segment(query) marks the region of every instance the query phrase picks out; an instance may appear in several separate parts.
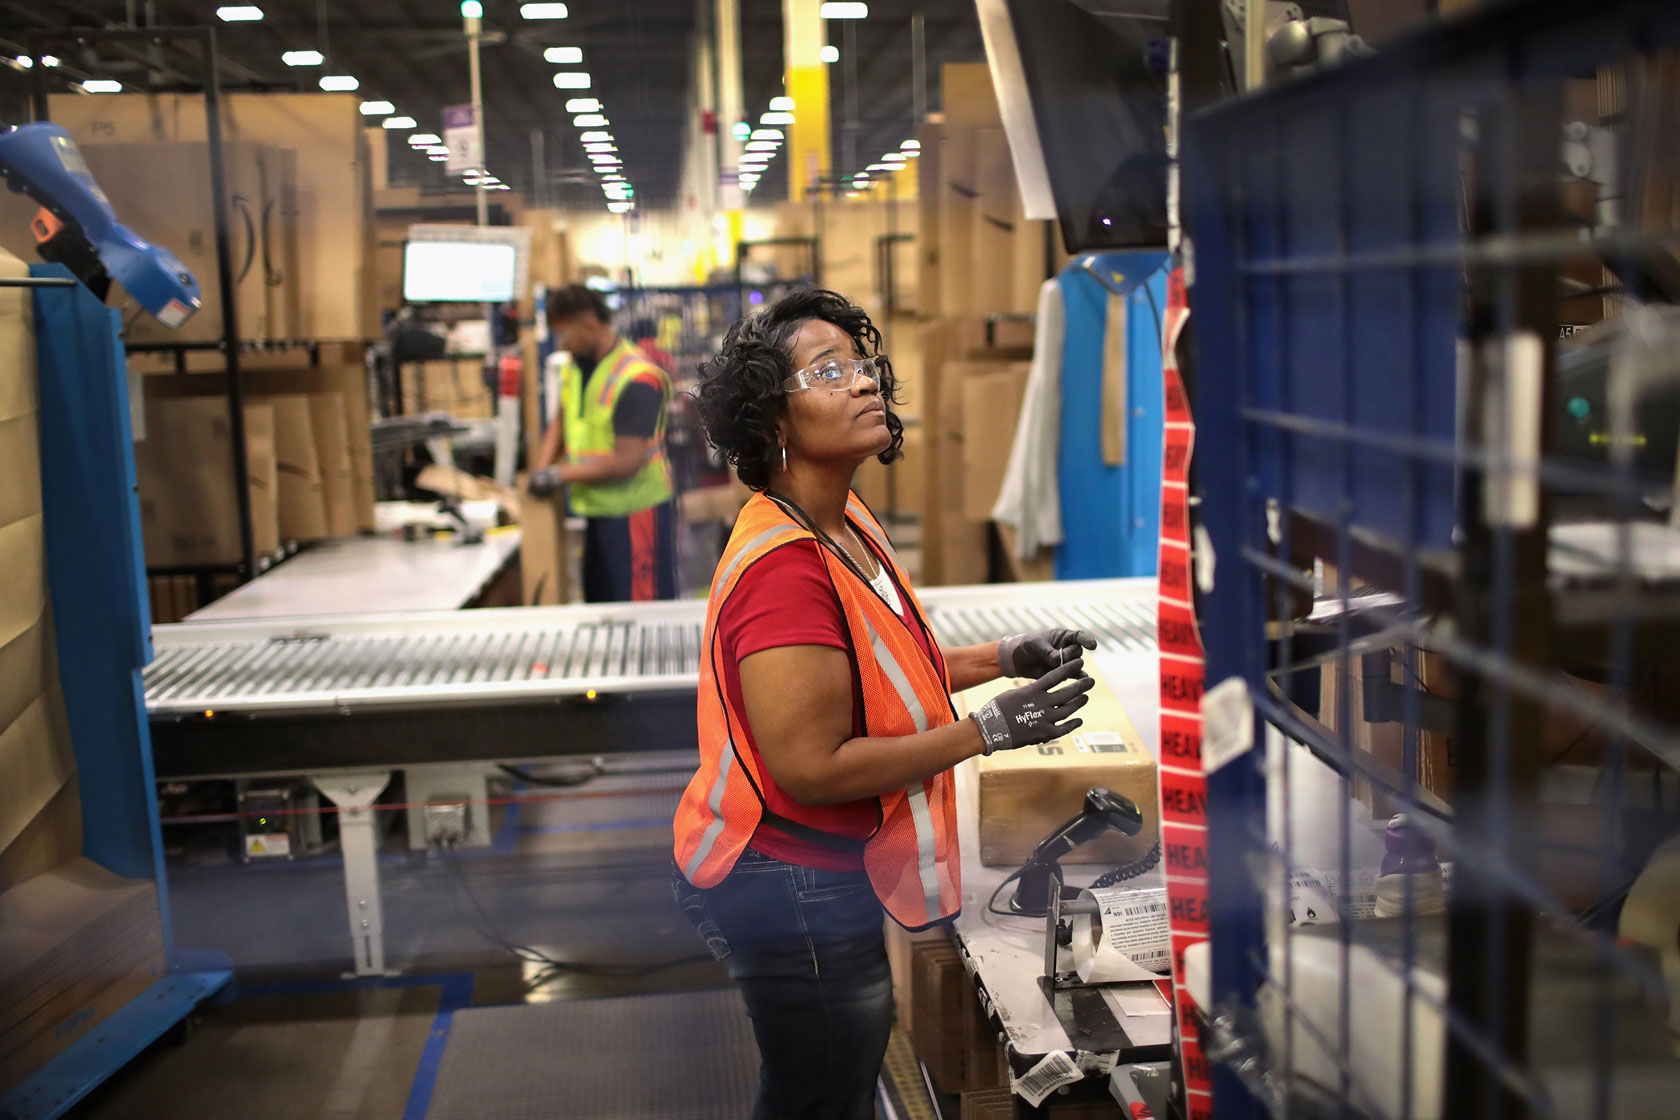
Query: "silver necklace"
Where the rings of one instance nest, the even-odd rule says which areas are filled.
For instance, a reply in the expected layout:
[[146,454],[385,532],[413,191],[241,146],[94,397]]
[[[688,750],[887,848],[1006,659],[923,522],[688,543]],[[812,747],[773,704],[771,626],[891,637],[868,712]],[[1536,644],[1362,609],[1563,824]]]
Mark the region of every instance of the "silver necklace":
[[880,578],[881,574],[878,563],[874,575],[869,575],[867,570],[850,551],[836,538],[831,538],[835,544],[864,576],[871,583]]

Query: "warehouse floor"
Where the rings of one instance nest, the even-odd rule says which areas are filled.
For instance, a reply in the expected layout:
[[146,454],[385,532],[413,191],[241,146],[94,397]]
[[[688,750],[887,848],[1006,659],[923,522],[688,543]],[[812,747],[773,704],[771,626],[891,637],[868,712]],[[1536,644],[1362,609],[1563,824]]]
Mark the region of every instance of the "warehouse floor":
[[[640,995],[642,1001],[611,1001],[625,1024],[671,1013],[657,993],[692,993],[670,1005],[680,1014],[717,1015],[739,1005],[723,969],[709,958],[670,898],[670,819],[686,773],[678,756],[634,756],[631,773],[609,774],[572,789],[526,784],[491,791],[532,799],[491,809],[492,847],[453,855],[409,851],[400,828],[387,835],[381,860],[387,959],[398,976],[346,981],[350,958],[340,862],[335,852],[278,863],[241,864],[229,858],[226,835],[170,828],[170,896],[179,945],[225,950],[236,962],[238,997],[223,1007],[204,1007],[187,1029],[158,1042],[70,1114],[88,1120],[159,1116],[232,1117],[248,1120],[405,1120],[462,1115],[461,1102],[478,1096],[481,1116],[577,1116],[575,1095],[545,1092],[564,1057],[601,1040],[575,1036],[598,1031],[599,1001],[556,1016],[539,1005],[593,997]],[[736,1078],[718,1092],[749,1092],[756,1057],[742,1012],[711,1044]],[[521,960],[497,941],[531,947],[571,968]],[[931,1117],[924,1098],[892,1114]],[[660,1045],[654,1035],[631,1028],[632,1045]],[[688,1116],[695,1101],[673,1101],[670,1116]],[[497,1074],[481,1074],[489,1054],[503,1058]],[[631,1066],[649,1054],[626,1052]]]

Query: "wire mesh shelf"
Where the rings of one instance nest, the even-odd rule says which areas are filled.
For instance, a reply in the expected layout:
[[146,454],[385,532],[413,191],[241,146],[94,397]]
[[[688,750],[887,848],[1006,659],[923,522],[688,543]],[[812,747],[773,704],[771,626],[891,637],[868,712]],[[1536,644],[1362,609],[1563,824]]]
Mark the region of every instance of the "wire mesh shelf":
[[1680,1078],[1680,664],[1680,518],[1676,474],[1680,397],[1680,6],[1660,0],[1536,1],[1429,28],[1367,59],[1222,106],[1193,120],[1186,134],[1184,185],[1194,258],[1196,492],[1214,573],[1199,602],[1210,689],[1233,676],[1245,682],[1256,746],[1208,776],[1211,997],[1201,1023],[1201,1046],[1217,1065],[1216,1114],[1391,1117],[1651,1117],[1672,1115]]

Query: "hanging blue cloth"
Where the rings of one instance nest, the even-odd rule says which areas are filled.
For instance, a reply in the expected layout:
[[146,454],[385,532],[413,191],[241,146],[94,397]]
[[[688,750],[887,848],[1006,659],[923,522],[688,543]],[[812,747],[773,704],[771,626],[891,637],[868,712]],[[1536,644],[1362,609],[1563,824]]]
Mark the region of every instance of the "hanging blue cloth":
[[1060,273],[1066,323],[1062,365],[1059,482],[1064,540],[1054,555],[1056,579],[1154,576],[1158,546],[1162,441],[1162,376],[1159,325],[1166,301],[1166,253],[1133,253],[1084,257],[1127,299],[1126,332],[1127,384],[1125,458],[1123,466],[1105,466],[1102,455],[1102,383],[1109,289],[1076,262]]

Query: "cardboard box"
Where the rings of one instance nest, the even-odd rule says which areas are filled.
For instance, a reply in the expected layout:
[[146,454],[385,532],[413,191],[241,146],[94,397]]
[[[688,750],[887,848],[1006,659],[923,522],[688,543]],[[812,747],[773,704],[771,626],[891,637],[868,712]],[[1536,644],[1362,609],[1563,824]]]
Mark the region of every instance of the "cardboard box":
[[565,604],[571,601],[570,557],[571,545],[565,525],[564,499],[554,498],[537,498],[522,493],[519,503],[521,538],[520,556],[523,603],[528,606]]
[[[376,525],[374,506],[374,474],[366,374],[361,343],[321,345],[315,348],[318,364],[310,365],[310,350],[299,348],[241,354],[240,363],[242,382],[250,394],[336,393],[343,402],[347,448],[350,459],[354,531],[375,531]],[[143,373],[147,402],[154,398],[223,397],[226,381],[219,354],[195,352],[187,355],[188,374],[175,375],[166,355],[130,355],[130,371]]]
[[[1131,838],[1112,830],[1061,858],[1063,864],[1119,864],[1142,858],[1159,838],[1159,809],[1156,782],[1156,764],[1100,671],[1091,661],[1086,662],[1087,671],[1097,680],[1087,704],[1078,714],[1084,725],[1072,735],[1035,746],[999,752],[975,760],[978,800],[978,825],[981,861],[985,866],[1014,867],[1024,862],[1042,839],[1081,810],[1086,790],[1101,785],[1131,800],[1140,809],[1144,826]],[[966,715],[994,695],[1021,682],[1004,679],[965,691],[957,699],[959,712]]]
[[1030,362],[1011,363],[961,378],[961,429],[951,435],[959,443],[965,512],[970,520],[989,521],[1002,486],[1018,424],[1031,366]]
[[[198,311],[178,328],[168,328],[138,308],[126,294],[112,305],[122,307],[128,344],[213,341],[223,333],[220,275],[216,252],[216,229],[208,144],[201,142],[100,144],[90,145],[83,151],[91,172],[105,190],[122,221],[142,237],[171,249],[187,265],[199,283],[202,303]],[[263,243],[264,213],[275,201],[264,197],[265,145],[234,142],[223,145],[223,162],[228,204],[228,238],[238,337],[245,341],[276,338],[270,322],[270,293],[266,278],[279,272],[265,267],[268,247]]]
[[93,1031],[108,1017],[164,974],[162,927],[155,884],[150,879],[123,879],[86,859],[77,858],[0,893],[0,987],[9,997],[0,1008],[0,1093],[17,1084],[76,1041]]
[[354,473],[343,394],[339,392],[308,393],[311,428],[314,436],[321,474],[329,537],[343,537],[355,534],[358,528],[355,505]]
[[482,361],[476,357],[403,363],[401,375],[404,414],[411,415],[432,412],[445,412],[457,419],[484,419],[494,415],[495,400],[484,380]]
[[279,533],[283,541],[310,541],[323,539],[330,535],[324,484],[313,428],[310,399],[304,393],[264,397],[256,403],[266,403],[273,409]]
[[[148,567],[229,564],[240,560],[238,512],[233,483],[231,434],[225,397],[170,398],[153,396],[146,401],[148,439],[135,445],[142,536]],[[275,551],[280,544],[273,407],[265,404],[245,405],[246,451],[254,546],[258,554]]]
[[918,191],[917,203],[918,223],[916,291],[918,310],[923,317],[933,319],[945,314],[942,296],[942,228],[940,220],[940,204],[942,196],[944,127],[938,124],[921,124],[915,132],[921,147],[917,161]]
[[[295,200],[299,314],[294,338],[325,340],[371,339],[379,336],[379,317],[374,295],[372,205],[369,157],[357,93],[259,93],[231,92],[221,98],[223,138],[227,144],[261,144],[297,152]],[[94,97],[66,94],[49,97],[49,118],[66,128],[93,162],[92,148],[108,144],[204,143],[207,127],[203,98],[195,94],[119,94]]]
[[952,935],[948,924],[916,932],[907,931],[890,917],[884,920],[884,938],[892,979],[897,1023],[908,1035],[914,1031],[915,1003],[913,987],[913,958],[916,945],[923,943],[948,943]]
[[912,1044],[937,1086],[944,1092],[959,1092],[965,1083],[968,1046],[967,1019],[971,1004],[978,1004],[977,994],[963,966],[960,951],[949,941],[916,942],[912,948]]

